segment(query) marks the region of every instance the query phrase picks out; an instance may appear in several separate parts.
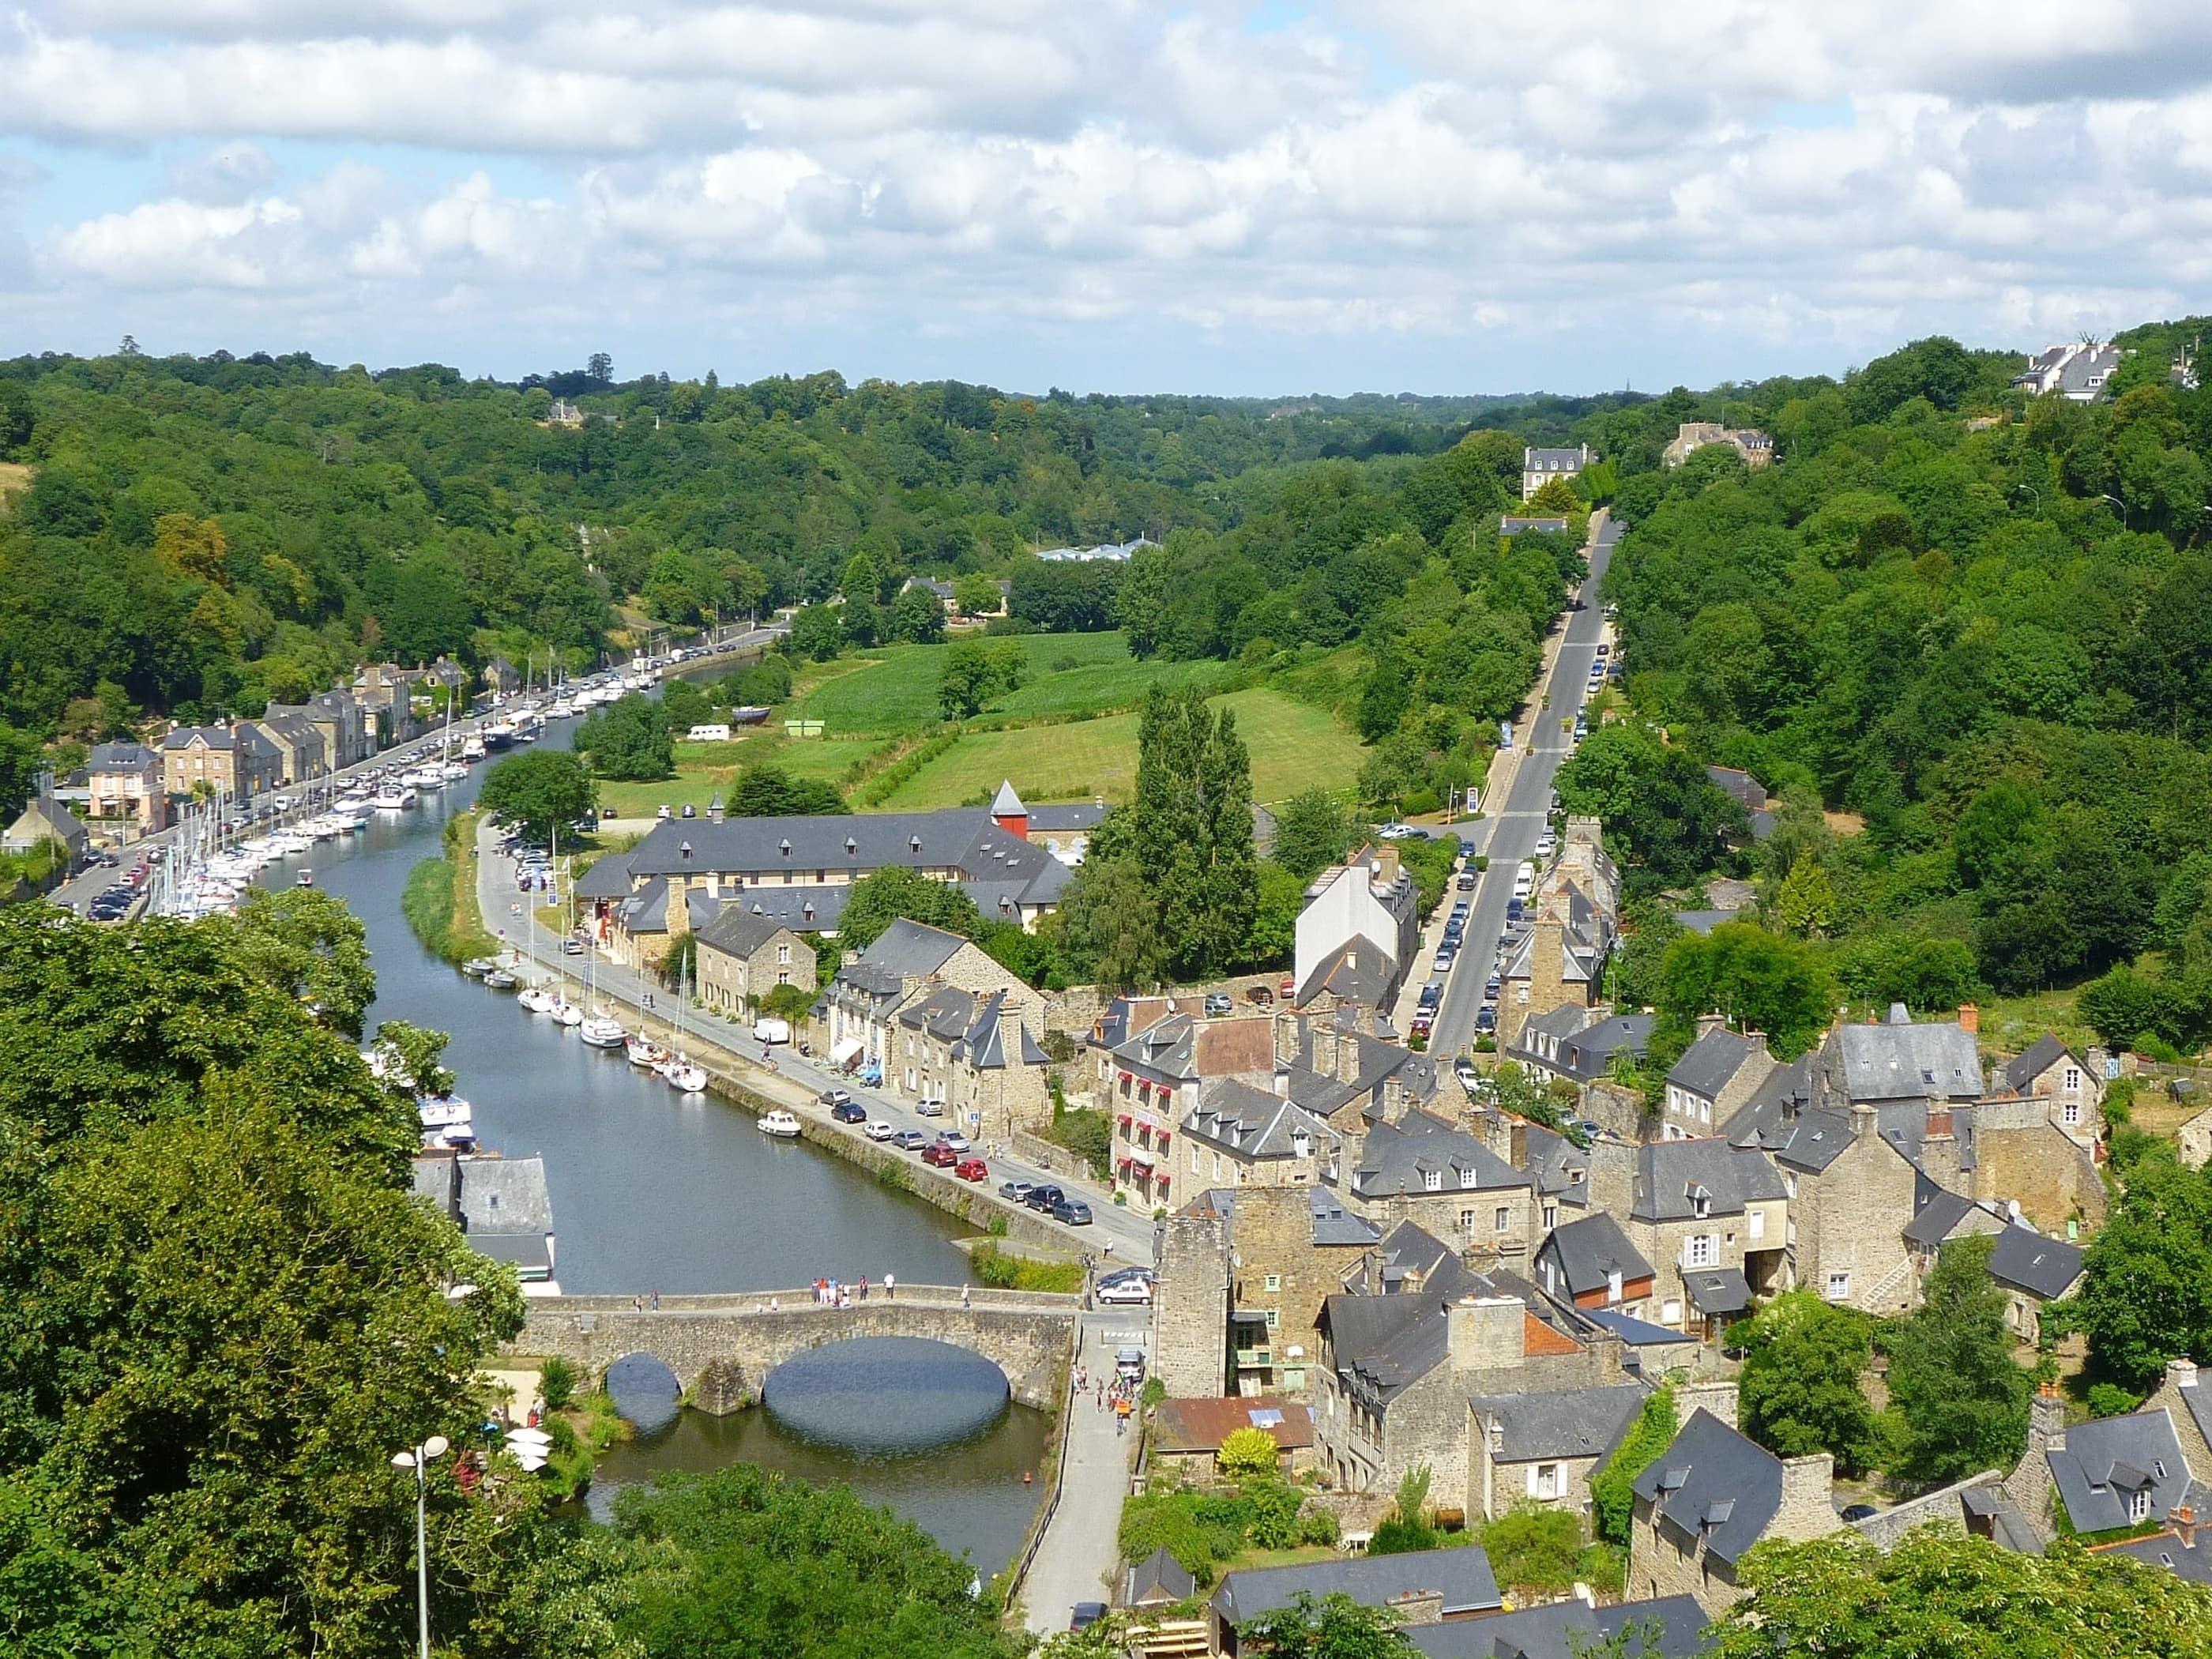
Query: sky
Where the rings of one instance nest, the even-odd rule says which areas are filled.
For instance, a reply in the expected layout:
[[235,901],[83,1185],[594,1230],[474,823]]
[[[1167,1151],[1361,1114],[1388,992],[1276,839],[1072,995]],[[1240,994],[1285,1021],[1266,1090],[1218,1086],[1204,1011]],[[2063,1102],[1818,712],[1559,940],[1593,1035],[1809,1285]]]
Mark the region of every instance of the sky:
[[1927,332],[2026,348],[2212,307],[2212,6],[2201,0],[819,0],[785,5],[600,0],[0,0],[0,352],[111,349],[128,332],[148,351],[292,350],[374,367],[433,361],[506,379],[610,352],[618,374],[955,378],[1015,389],[1234,393],[1649,390],[1845,368]]

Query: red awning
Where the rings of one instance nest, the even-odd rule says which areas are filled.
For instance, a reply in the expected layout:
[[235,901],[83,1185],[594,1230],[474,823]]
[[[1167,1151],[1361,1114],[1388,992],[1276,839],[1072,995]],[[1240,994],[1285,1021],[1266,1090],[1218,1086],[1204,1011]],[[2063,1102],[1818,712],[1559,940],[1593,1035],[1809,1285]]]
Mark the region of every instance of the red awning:
[[1133,1121],[1132,1115],[1127,1114],[1121,1114],[1117,1116],[1117,1122],[1123,1127],[1132,1126]]
[[1170,1177],[1164,1172],[1157,1175],[1156,1178],[1159,1188],[1164,1194],[1169,1188]]
[[1168,1148],[1170,1138],[1170,1131],[1163,1129],[1158,1133],[1157,1144],[1160,1150],[1164,1151]]
[[1123,1069],[1118,1073],[1121,1083],[1127,1085],[1133,1081],[1133,1073]]

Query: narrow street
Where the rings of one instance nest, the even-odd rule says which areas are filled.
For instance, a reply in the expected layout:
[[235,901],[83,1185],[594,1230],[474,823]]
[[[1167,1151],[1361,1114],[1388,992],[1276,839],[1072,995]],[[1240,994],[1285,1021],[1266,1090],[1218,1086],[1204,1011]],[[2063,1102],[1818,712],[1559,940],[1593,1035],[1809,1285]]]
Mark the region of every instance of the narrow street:
[[1023,1590],[1026,1628],[1041,1635],[1067,1629],[1073,1606],[1080,1601],[1113,1601],[1108,1583],[1118,1559],[1117,1534],[1138,1431],[1134,1425],[1119,1432],[1113,1411],[1097,1403],[1097,1383],[1112,1376],[1115,1347],[1144,1345],[1147,1326],[1146,1310],[1104,1309],[1082,1316],[1079,1359],[1092,1386],[1070,1400],[1071,1420],[1060,1496]]

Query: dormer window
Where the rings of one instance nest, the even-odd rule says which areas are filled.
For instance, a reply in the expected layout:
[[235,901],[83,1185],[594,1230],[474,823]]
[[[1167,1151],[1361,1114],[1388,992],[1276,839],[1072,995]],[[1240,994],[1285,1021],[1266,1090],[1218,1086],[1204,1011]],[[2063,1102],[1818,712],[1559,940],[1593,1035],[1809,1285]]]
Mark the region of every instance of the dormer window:
[[910,837],[909,845],[909,849],[911,853],[918,857],[921,850],[921,837],[917,835]]
[[2130,1523],[2141,1522],[2148,1518],[2151,1507],[2151,1492],[2147,1489],[2138,1489],[2129,1495],[2127,1513]]
[[787,860],[792,854],[792,845],[787,838],[780,841],[779,847],[781,855]]
[[1475,1188],[1477,1182],[1476,1171],[1470,1167],[1460,1170],[1460,1185],[1464,1189]]
[[1434,1170],[1424,1171],[1424,1179],[1425,1189],[1430,1191],[1440,1191],[1442,1188],[1442,1171]]
[[1711,1214],[1711,1195],[1708,1190],[1699,1185],[1693,1184],[1687,1190],[1687,1196],[1693,1218],[1705,1219]]

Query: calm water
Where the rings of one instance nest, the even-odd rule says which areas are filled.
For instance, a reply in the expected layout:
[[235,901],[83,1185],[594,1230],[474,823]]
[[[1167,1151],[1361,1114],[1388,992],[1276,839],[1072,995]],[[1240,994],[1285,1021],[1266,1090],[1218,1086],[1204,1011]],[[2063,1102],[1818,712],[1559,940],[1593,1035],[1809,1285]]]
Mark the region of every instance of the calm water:
[[672,1472],[711,1470],[738,1461],[754,1463],[818,1484],[839,1483],[917,1522],[949,1550],[966,1553],[986,1577],[1003,1567],[1020,1545],[1037,1488],[1022,1483],[1036,1470],[1053,1430],[1049,1414],[1009,1402],[1002,1373],[980,1357],[944,1345],[902,1338],[868,1338],[837,1344],[799,1356],[770,1376],[765,1406],[721,1419],[673,1407],[674,1380],[656,1360],[619,1361],[610,1379],[624,1414],[641,1425],[638,1437],[601,1458],[586,1502],[594,1516],[607,1518],[620,1489]]
[[[376,816],[364,834],[325,843],[264,873],[265,885],[289,886],[302,864],[313,869],[316,888],[344,900],[367,928],[379,988],[367,1024],[398,1018],[450,1033],[447,1056],[484,1144],[511,1156],[544,1155],[555,1211],[557,1279],[569,1292],[703,1292],[793,1287],[821,1276],[945,1283],[967,1277],[953,1218],[824,1152],[761,1136],[749,1116],[711,1097],[685,1099],[614,1055],[593,1050],[434,958],[416,941],[398,907],[409,869],[440,851],[443,824],[473,799],[483,767],[404,814]],[[749,1459],[817,1480],[848,1480],[873,1501],[890,1504],[990,1572],[1010,1558],[1035,1506],[1022,1482],[1047,1434],[1044,1414],[1006,1405],[1001,1374],[975,1356],[922,1344],[982,1368],[959,1382],[944,1360],[859,1356],[860,1366],[795,1372],[775,1389],[775,1409],[718,1420],[686,1410],[668,1424],[670,1388],[655,1418],[632,1400],[628,1414],[660,1426],[609,1461],[593,1507],[621,1484],[671,1468],[703,1469]],[[883,1434],[866,1447],[840,1446],[824,1430],[863,1416]],[[566,744],[566,724],[544,739]]]

